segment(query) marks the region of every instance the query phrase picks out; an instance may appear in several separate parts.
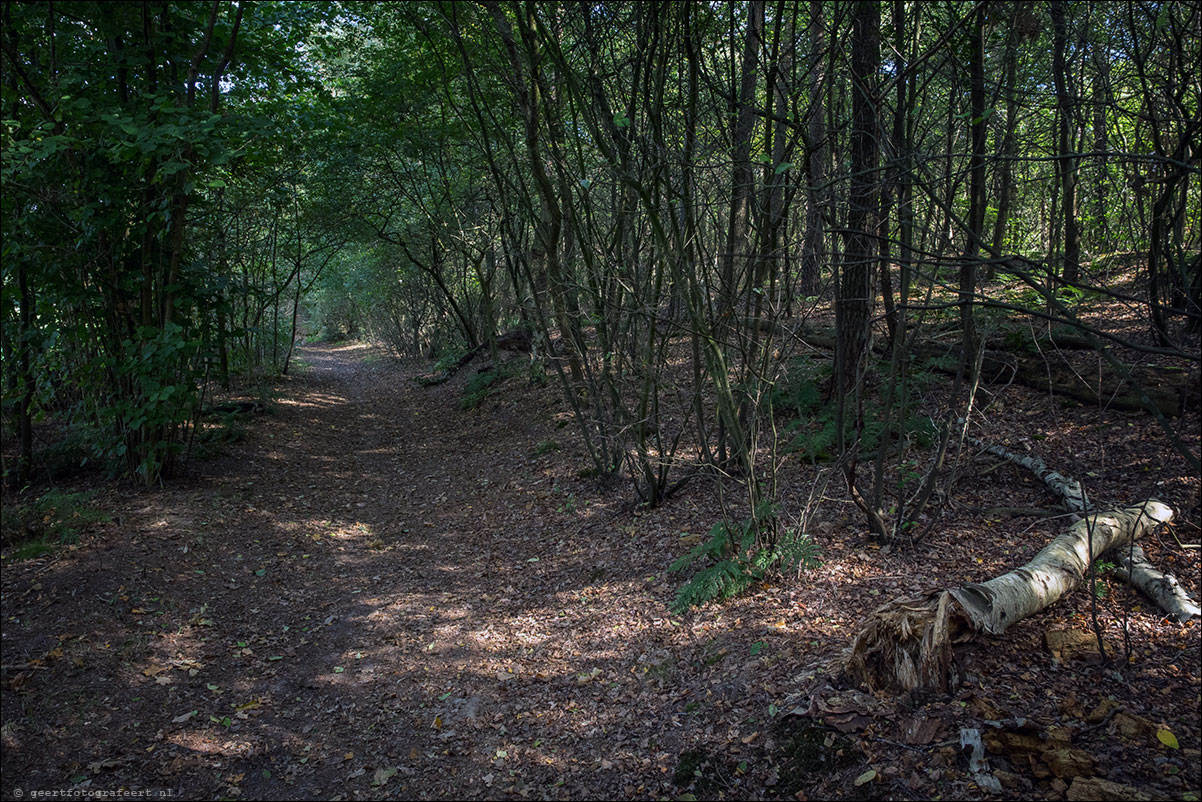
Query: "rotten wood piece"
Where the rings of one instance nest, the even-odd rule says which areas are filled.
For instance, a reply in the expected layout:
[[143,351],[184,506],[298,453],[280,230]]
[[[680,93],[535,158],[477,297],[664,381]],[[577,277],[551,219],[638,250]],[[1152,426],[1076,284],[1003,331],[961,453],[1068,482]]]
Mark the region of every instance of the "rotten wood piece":
[[[1202,398],[1197,387],[1196,375],[1182,368],[1150,365],[1127,365],[1132,381],[1116,374],[1109,365],[1101,364],[1086,378],[1053,350],[1083,350],[1084,339],[1058,334],[1053,340],[1056,347],[1044,353],[1031,353],[1007,349],[1005,341],[991,340],[983,355],[981,366],[981,380],[991,383],[1011,381],[1037,390],[1050,391],[1081,403],[1123,411],[1158,411],[1166,417],[1178,417],[1187,409],[1198,406]],[[748,318],[743,323],[780,336],[791,337],[815,348],[834,350],[836,343],[834,333],[770,320]],[[910,353],[911,359],[926,361],[932,369],[953,375],[963,361],[959,346],[929,341],[918,342]]]

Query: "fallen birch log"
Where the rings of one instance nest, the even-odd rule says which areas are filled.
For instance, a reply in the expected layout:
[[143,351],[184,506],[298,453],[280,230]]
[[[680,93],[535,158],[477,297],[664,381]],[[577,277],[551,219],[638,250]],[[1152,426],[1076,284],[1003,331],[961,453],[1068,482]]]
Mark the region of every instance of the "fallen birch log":
[[[1185,623],[1193,618],[1202,616],[1202,611],[1180,584],[1177,579],[1158,570],[1147,559],[1141,547],[1132,543],[1128,548],[1116,551],[1113,557],[1120,570],[1116,571],[1116,576],[1139,590],[1179,623]],[[1064,508],[1074,513],[1084,513],[1092,507],[1082,484],[1078,481],[1049,469],[1040,457],[1019,455],[1000,446],[990,445],[970,436],[969,442],[976,447],[1030,470],[1060,497]]]
[[1050,469],[1040,457],[1020,455],[1001,446],[988,444],[970,436],[967,440],[975,447],[1032,471],[1043,482],[1060,498],[1064,508],[1071,512],[1081,513],[1086,511],[1092,506],[1080,482]]
[[1181,586],[1177,579],[1158,570],[1148,561],[1142,548],[1134,543],[1129,549],[1119,549],[1113,557],[1118,568],[1115,573],[1119,578],[1137,588],[1179,623],[1185,623],[1194,618],[1202,617],[1202,610]]
[[970,584],[920,597],[895,600],[873,612],[853,643],[844,667],[853,678],[870,688],[889,687],[907,691],[919,688],[951,688],[955,666],[951,646],[982,632],[998,636],[1015,623],[1051,605],[1086,579],[1090,564],[1101,555],[1132,542],[1174,516],[1171,507],[1151,499],[1143,505],[1085,516],[1056,538],[1025,565],[987,582]]

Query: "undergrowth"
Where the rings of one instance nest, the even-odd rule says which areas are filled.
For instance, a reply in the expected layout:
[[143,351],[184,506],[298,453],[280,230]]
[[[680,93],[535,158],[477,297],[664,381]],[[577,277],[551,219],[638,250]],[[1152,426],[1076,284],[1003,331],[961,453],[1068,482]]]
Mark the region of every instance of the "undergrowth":
[[[773,407],[777,412],[787,414],[792,419],[783,427],[786,439],[783,451],[813,462],[829,461],[835,457],[839,440],[835,406],[824,398],[821,387],[829,377],[829,366],[816,367],[805,360],[795,360],[785,378],[776,385],[772,392]],[[875,451],[886,426],[884,408],[878,403],[866,399],[863,426],[859,434],[859,450],[863,453]],[[896,435],[911,440],[920,447],[929,448],[934,441],[934,428],[929,419],[908,408],[904,410],[900,425],[894,425]],[[855,422],[850,416],[846,423],[845,440],[850,443],[856,439]]]
[[463,392],[460,402],[460,408],[466,410],[476,409],[485,399],[497,392],[504,381],[515,374],[515,369],[511,363],[492,367],[476,374],[468,382]]
[[718,522],[711,528],[708,538],[671,564],[669,572],[682,572],[700,561],[704,566],[690,580],[680,587],[670,607],[671,611],[678,614],[716,599],[722,600],[734,597],[768,576],[770,572],[810,569],[819,565],[819,550],[807,534],[786,529],[770,539],[761,537],[768,515],[760,515],[737,523],[724,521]]
[[94,492],[68,493],[52,490],[32,501],[5,504],[0,515],[0,539],[5,547],[16,546],[10,557],[15,560],[31,559],[53,551],[57,547],[76,543],[82,531],[95,523],[109,522],[109,514],[90,506]]

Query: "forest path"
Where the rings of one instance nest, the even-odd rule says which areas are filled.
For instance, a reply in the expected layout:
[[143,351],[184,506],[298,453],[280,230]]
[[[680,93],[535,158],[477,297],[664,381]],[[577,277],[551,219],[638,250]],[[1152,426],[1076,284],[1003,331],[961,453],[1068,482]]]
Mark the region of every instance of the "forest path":
[[458,408],[461,379],[423,389],[397,361],[363,344],[302,348],[305,367],[273,414],[255,418],[230,454],[197,466],[198,476],[142,493],[122,509],[105,537],[47,565],[19,597],[6,593],[5,663],[17,654],[53,669],[29,674],[23,697],[5,697],[4,790],[67,787],[172,789],[184,797],[542,797],[636,797],[669,793],[678,757],[690,744],[681,720],[739,736],[750,675],[734,671],[716,686],[734,729],[683,715],[697,675],[679,668],[668,641],[686,636],[665,612],[671,592],[648,555],[600,506],[578,511],[571,493],[558,487],[537,439],[553,432],[554,390],[524,385],[471,411]]
[[[444,384],[423,389],[413,378],[428,366],[402,363],[367,345],[307,346],[273,413],[242,418],[246,436],[158,489],[104,481],[95,502],[114,517],[53,557],[5,564],[2,576],[3,664],[0,799],[41,792],[167,791],[174,798],[420,799],[897,798],[983,798],[953,743],[960,728],[1022,717],[1048,731],[1069,729],[1111,780],[1129,782],[1167,799],[1197,785],[1198,629],[1164,622],[1124,585],[1110,585],[1110,638],[1128,621],[1136,657],[1124,675],[1101,666],[1062,667],[1042,648],[1044,629],[1087,625],[1091,596],[1081,592],[966,654],[966,684],[953,703],[938,695],[895,709],[852,695],[827,722],[783,714],[822,692],[822,668],[844,647],[861,618],[882,601],[974,576],[992,576],[1044,545],[1060,524],[1044,520],[983,535],[976,512],[948,518],[920,547],[876,555],[846,519],[818,525],[823,568],[681,616],[667,614],[680,578],[664,570],[684,549],[682,532],[705,532],[723,513],[713,484],[697,481],[659,510],[631,510],[629,488],[602,495],[577,473],[588,466],[555,386],[528,382],[518,371],[475,409],[460,409],[464,388],[485,360],[475,359]],[[1183,755],[1167,755],[1153,735],[1141,748],[1082,719],[1106,698],[1173,730]],[[984,471],[960,486],[960,497],[982,505],[1044,498],[1023,474]],[[1017,410],[1010,432],[1035,432],[1028,417],[1067,418],[1066,433],[1098,425],[1097,412],[1032,408]],[[1197,588],[1198,556],[1151,540],[1150,557]],[[1131,466],[1144,458],[1133,446],[1112,459],[1113,496],[1131,497]],[[1016,779],[1019,796],[1053,796],[1046,774]],[[1115,417],[1105,424],[1140,444],[1148,438],[1129,418]],[[789,485],[803,495],[812,481],[802,472]],[[1024,775],[1032,770],[1025,754],[1009,765]]]

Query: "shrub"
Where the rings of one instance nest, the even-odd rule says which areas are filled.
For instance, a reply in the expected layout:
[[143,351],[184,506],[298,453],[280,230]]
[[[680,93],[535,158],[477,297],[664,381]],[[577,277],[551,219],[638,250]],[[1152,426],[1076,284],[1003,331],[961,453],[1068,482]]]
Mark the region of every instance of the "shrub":
[[724,521],[716,523],[709,532],[709,537],[669,566],[669,572],[680,572],[700,561],[707,564],[679,589],[670,607],[672,612],[679,614],[692,607],[699,606],[715,599],[728,599],[741,593],[774,571],[782,572],[813,568],[819,564],[819,550],[808,535],[788,529],[767,544],[759,543],[757,535],[767,516],[760,516],[737,523]]
[[496,390],[492,387],[501,377],[501,372],[495,369],[491,369],[477,374],[468,382],[460,402],[460,408],[466,410],[474,409]]

